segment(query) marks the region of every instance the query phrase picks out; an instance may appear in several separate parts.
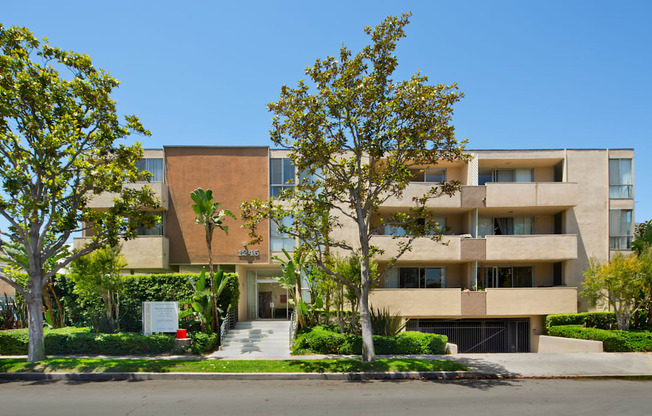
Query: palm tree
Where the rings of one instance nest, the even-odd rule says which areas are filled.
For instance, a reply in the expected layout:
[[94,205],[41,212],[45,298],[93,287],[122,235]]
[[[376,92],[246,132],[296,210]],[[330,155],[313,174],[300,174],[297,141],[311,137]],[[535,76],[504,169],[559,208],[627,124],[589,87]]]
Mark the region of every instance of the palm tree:
[[191,206],[196,215],[195,223],[205,227],[205,235],[209,259],[209,268],[212,294],[213,310],[212,330],[216,333],[218,326],[217,297],[214,279],[214,273],[212,253],[212,246],[213,230],[216,228],[222,229],[228,236],[228,226],[222,225],[227,216],[236,219],[235,215],[230,210],[220,210],[221,203],[214,201],[212,190],[209,189],[205,191],[201,188],[198,188],[189,195],[195,203]]

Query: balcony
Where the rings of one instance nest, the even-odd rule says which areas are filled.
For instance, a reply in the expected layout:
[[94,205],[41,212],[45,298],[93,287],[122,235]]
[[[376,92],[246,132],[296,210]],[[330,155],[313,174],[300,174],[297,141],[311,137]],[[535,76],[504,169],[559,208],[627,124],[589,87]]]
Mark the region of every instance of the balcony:
[[[392,196],[381,205],[384,207],[393,208],[391,207],[402,208],[407,208],[415,206],[414,198],[420,198],[429,191],[432,187],[437,185],[436,183],[422,182],[411,182],[404,191],[402,198],[399,198]],[[461,201],[462,201],[460,192],[456,192],[453,196],[446,196],[446,195],[431,199],[427,203],[428,206],[438,208],[459,208],[462,206]]]
[[[122,254],[126,257],[127,263],[125,269],[162,270],[168,270],[169,266],[169,241],[167,237],[159,236],[142,236],[132,240],[122,241]],[[74,238],[74,247],[79,248],[83,246],[88,238]]]
[[486,252],[484,260],[517,261],[521,260],[526,261],[538,260],[545,261],[558,261],[576,259],[578,258],[577,249],[577,236],[573,234],[546,234],[544,235],[489,235],[485,237],[486,241]]
[[370,295],[370,303],[375,308],[389,308],[389,310],[402,316],[415,318],[442,317],[520,316],[577,313],[577,288],[571,287],[550,287],[548,288],[499,288],[487,289],[483,292],[465,292],[458,288],[438,289],[374,289]]
[[577,205],[577,184],[569,182],[542,182],[520,183],[503,183],[495,182],[486,184],[486,200],[484,206],[488,208],[495,207],[507,207],[511,208],[520,207],[535,207],[568,208]]
[[[407,252],[400,257],[401,261],[427,261],[431,260],[440,261],[458,261],[462,259],[461,252],[461,236],[443,236],[441,242],[437,242],[427,238],[418,238],[413,241],[411,251]],[[385,261],[395,257],[398,251],[398,243],[402,241],[407,241],[407,238],[402,237],[396,238],[392,236],[379,235],[372,237],[371,244],[385,251],[382,255],[377,256],[376,260]]]
[[[160,208],[167,211],[169,206],[168,197],[169,193],[167,184],[160,182],[152,182],[150,183],[141,183],[125,184],[124,187],[135,189],[140,189],[145,186],[149,186],[149,188],[153,190],[154,196],[160,200]],[[88,202],[88,207],[94,209],[108,209],[114,205],[114,200],[118,194],[106,192],[95,196]]]

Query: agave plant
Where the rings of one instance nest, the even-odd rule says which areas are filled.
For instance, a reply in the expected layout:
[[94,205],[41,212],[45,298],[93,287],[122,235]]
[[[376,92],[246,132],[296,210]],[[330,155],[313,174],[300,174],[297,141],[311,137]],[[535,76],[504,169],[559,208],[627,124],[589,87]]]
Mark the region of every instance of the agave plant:
[[375,309],[372,307],[370,311],[371,313],[371,319],[373,334],[387,336],[396,336],[399,332],[403,330],[409,321],[409,319],[403,321],[403,318],[399,315],[395,315],[390,312],[388,308],[379,309]]

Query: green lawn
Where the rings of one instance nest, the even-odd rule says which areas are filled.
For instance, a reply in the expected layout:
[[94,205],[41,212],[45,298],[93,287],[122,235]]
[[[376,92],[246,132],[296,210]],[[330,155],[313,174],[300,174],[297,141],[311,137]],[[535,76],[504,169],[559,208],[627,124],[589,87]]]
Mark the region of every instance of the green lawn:
[[205,373],[209,372],[226,373],[279,373],[300,372],[311,373],[334,372],[338,373],[349,372],[379,371],[383,372],[406,371],[469,371],[466,367],[455,362],[444,360],[386,359],[380,359],[371,364],[365,364],[356,359],[310,360],[232,360],[202,360],[198,361],[178,360],[118,359],[97,359],[51,358],[38,363],[27,363],[25,359],[0,359],[0,372],[93,372],[97,373],[116,372],[190,372]]

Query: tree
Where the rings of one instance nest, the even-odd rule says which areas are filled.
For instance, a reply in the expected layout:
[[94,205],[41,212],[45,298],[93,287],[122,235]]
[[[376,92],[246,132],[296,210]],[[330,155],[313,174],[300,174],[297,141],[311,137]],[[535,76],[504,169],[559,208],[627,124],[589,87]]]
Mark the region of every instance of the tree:
[[[272,143],[289,151],[289,157],[299,172],[300,180],[281,194],[281,198],[268,201],[251,201],[241,206],[253,243],[261,241],[255,227],[263,220],[294,216],[291,227],[279,225],[279,231],[293,235],[315,252],[318,267],[355,291],[359,300],[363,345],[362,361],[373,361],[375,357],[373,345],[368,296],[373,283],[387,272],[401,255],[410,250],[414,239],[427,235],[436,240],[441,238],[441,231],[436,226],[432,210],[427,208],[427,200],[442,195],[451,195],[459,189],[459,183],[439,183],[415,201],[414,209],[388,218],[381,225],[402,226],[411,234],[396,240],[397,251],[385,270],[375,279],[370,277],[370,261],[380,250],[371,244],[371,237],[379,230],[372,225],[372,216],[388,198],[402,196],[413,175],[412,170],[434,165],[442,159],[461,161],[467,160],[463,147],[455,138],[451,121],[453,104],[463,96],[454,85],[427,85],[428,78],[418,73],[403,81],[394,81],[391,76],[399,63],[394,53],[398,40],[405,36],[403,28],[409,23],[410,13],[398,17],[388,17],[377,27],[363,29],[372,42],[355,55],[343,45],[338,58],[317,59],[314,65],[306,69],[309,84],[301,80],[294,89],[283,85],[279,100],[267,106],[274,115],[271,132]],[[354,255],[360,263],[361,275],[360,286],[341,276],[319,254],[326,246],[343,252],[334,254]],[[348,223],[357,228],[355,242],[333,238],[333,231]]]
[[[74,260],[103,246],[117,244],[120,238],[136,238],[138,226],[155,224],[156,218],[142,207],[155,208],[158,204],[148,187],[136,189],[123,188],[123,184],[148,179],[148,174],[138,172],[135,162],[143,156],[140,143],[129,146],[116,143],[133,132],[148,134],[136,116],[127,116],[121,125],[111,93],[120,83],[104,71],[93,66],[89,56],[53,47],[45,39],[41,42],[25,28],[5,28],[0,25],[0,179],[0,214],[10,225],[0,232],[1,237],[25,248],[25,256],[13,257],[1,247],[0,252],[11,259],[11,266],[28,274],[28,282],[24,285],[4,273],[0,273],[0,278],[10,284],[26,299],[29,315],[29,335],[28,362],[44,360],[42,297],[43,288],[53,275]],[[85,246],[62,258],[57,255],[73,233],[87,230],[89,237]],[[106,210],[91,210],[88,206],[90,198],[104,192],[113,192],[117,195],[114,206]],[[68,80],[58,70],[66,70]]]
[[602,264],[594,259],[590,259],[589,266],[584,273],[585,280],[582,284],[582,293],[594,306],[600,301],[606,301],[614,309],[619,330],[628,330],[632,316],[647,302],[644,295],[648,292],[647,288],[650,283],[650,276],[652,269],[652,252],[640,258],[634,254],[626,256],[617,252],[609,262]]
[[634,240],[631,245],[634,252],[639,255],[648,247],[652,247],[652,219],[647,221],[639,224],[636,228],[634,235]]
[[127,264],[125,256],[121,254],[121,244],[113,247],[103,247],[74,261],[71,265],[71,276],[75,285],[75,292],[84,298],[101,298],[104,305],[104,313],[107,330],[111,332],[120,331],[120,294],[123,288],[123,278],[120,273]]
[[230,210],[220,210],[221,203],[214,201],[213,195],[210,189],[205,191],[201,188],[198,188],[189,195],[195,203],[191,206],[196,215],[195,223],[204,226],[205,230],[205,238],[208,251],[210,280],[211,284],[213,309],[212,329],[215,333],[219,325],[217,302],[218,296],[216,292],[212,254],[212,244],[213,232],[215,228],[219,228],[228,235],[228,226],[222,224],[227,216],[235,219],[235,215]]

